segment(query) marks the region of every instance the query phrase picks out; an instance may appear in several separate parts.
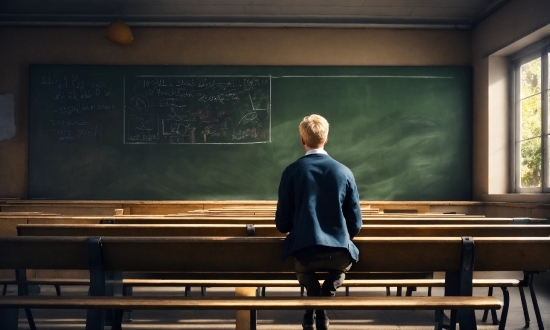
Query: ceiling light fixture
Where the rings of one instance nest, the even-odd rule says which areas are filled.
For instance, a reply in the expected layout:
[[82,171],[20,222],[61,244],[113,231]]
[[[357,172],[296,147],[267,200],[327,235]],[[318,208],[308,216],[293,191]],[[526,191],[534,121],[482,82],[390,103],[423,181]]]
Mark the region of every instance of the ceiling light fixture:
[[133,42],[133,37],[132,32],[129,26],[125,23],[119,20],[111,22],[107,27],[106,32],[106,38],[112,42],[116,44],[123,45],[129,45]]

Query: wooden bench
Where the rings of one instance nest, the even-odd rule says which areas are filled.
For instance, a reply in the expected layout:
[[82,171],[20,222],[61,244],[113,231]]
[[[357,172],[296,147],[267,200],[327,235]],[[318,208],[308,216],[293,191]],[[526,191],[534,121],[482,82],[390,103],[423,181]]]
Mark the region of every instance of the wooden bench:
[[[19,236],[119,236],[123,237],[132,236],[144,237],[167,236],[250,236],[271,237],[284,236],[272,225],[132,225],[118,224],[104,225],[52,224],[23,224],[17,226]],[[452,236],[509,237],[550,237],[550,225],[412,225],[408,226],[392,225],[364,225],[357,237],[448,237]],[[402,287],[408,287],[407,296],[416,287],[443,287],[443,281],[436,279],[426,279],[426,275],[421,278],[396,279],[390,278],[382,279],[348,279],[343,283],[348,296],[350,287],[386,287],[389,296],[389,287],[397,287],[400,296]],[[123,282],[126,289],[135,286],[185,286],[187,292],[191,286],[200,286],[204,294],[204,287],[215,286],[222,286],[233,287],[237,283],[243,284],[241,280],[227,279],[205,279],[201,280],[193,279],[136,279],[126,278]],[[532,278],[521,279],[474,279],[474,287],[488,287],[491,295],[494,287],[500,287],[503,291],[504,296],[508,297],[507,287],[518,287],[520,292],[527,327],[530,321],[523,291],[523,286],[528,286],[531,290],[531,299],[536,299],[532,286]],[[30,284],[53,284],[60,295],[60,285],[84,285],[89,283],[82,279],[56,279],[42,279],[29,279]],[[270,280],[246,281],[249,286],[262,287],[265,295],[265,287],[290,286],[299,286],[295,280]],[[0,281],[4,284],[18,284],[22,281],[10,280]],[[493,323],[498,324],[498,318],[493,314]],[[535,307],[535,312],[539,321],[540,311]],[[533,300],[533,305],[538,306],[537,302]],[[505,307],[509,299],[505,299]],[[488,317],[485,313],[484,320]]]
[[[18,236],[227,236],[283,237],[287,234],[280,233],[273,224],[166,224],[116,224],[21,224],[17,225]],[[524,237],[532,236],[537,237],[550,236],[550,225],[543,224],[444,224],[439,223],[432,225],[412,225],[408,226],[396,225],[363,225],[357,237],[371,237],[426,236],[430,237],[447,236],[497,236],[511,237],[515,236]]]
[[[246,274],[248,280],[255,280],[255,272],[268,273],[293,272],[294,266],[292,260],[279,261],[283,238],[237,237],[166,237],[162,238],[114,237],[0,237],[0,250],[7,252],[0,255],[0,269],[42,268],[47,269],[90,269],[90,297],[54,296],[4,296],[0,298],[0,308],[57,308],[88,309],[87,330],[103,329],[105,309],[116,309],[113,329],[119,328],[123,309],[211,309],[250,310],[250,329],[255,329],[255,311],[262,309],[277,309],[302,310],[307,308],[380,310],[391,309],[434,310],[451,309],[451,330],[459,321],[461,330],[476,329],[474,310],[499,309],[503,305],[496,297],[472,297],[472,276],[474,256],[474,246],[471,238],[357,238],[356,243],[361,252],[361,260],[352,267],[352,272],[446,272],[446,297],[425,296],[421,297],[289,297],[205,297],[201,298],[169,297],[107,296],[105,275],[109,272],[209,272],[225,274],[235,272]],[[483,239],[475,242],[475,266],[481,270],[507,270],[511,269],[540,270],[550,268],[549,261],[542,256],[550,251],[550,238],[531,239]],[[495,263],[491,255],[496,249],[502,253],[511,252],[510,257],[503,262]],[[501,323],[506,321],[504,310]]]
[[[215,208],[192,210],[185,212],[176,213],[170,215],[202,214],[209,215],[235,215],[240,216],[247,215],[262,215],[275,216],[276,206],[271,207],[231,207]],[[414,210],[404,210],[397,212],[382,213],[378,208],[365,208],[361,207],[361,214],[364,216],[386,216],[384,215],[393,216],[433,216],[435,217],[444,215],[447,216],[471,216],[454,212],[449,212],[445,213],[441,212],[437,213],[435,212],[425,213],[411,212]],[[474,217],[479,217],[479,215],[470,215]],[[119,214],[123,215],[123,210]]]
[[[108,217],[100,216],[33,215],[16,215],[4,217],[7,220],[16,220],[20,222],[33,223],[98,223],[102,222],[121,223],[150,224],[155,223],[192,224],[203,223],[212,224],[216,223],[221,224],[273,224],[275,217],[255,216],[250,215],[245,217],[233,216],[227,216],[183,215],[124,215]],[[363,217],[363,224],[432,224],[443,221],[448,224],[496,224],[545,223],[548,221],[543,218],[532,218],[524,217],[520,218],[498,217],[468,216],[451,216],[447,215],[435,216],[423,216],[381,215],[377,216],[373,215]]]

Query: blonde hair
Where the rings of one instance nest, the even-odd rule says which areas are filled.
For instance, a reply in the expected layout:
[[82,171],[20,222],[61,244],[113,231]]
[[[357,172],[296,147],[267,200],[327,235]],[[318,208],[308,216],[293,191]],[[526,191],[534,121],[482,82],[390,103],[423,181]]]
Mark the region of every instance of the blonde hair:
[[329,125],[328,121],[322,116],[316,114],[312,114],[312,115],[304,117],[302,121],[299,126],[299,131],[302,138],[307,146],[311,148],[318,148],[324,146],[328,139]]

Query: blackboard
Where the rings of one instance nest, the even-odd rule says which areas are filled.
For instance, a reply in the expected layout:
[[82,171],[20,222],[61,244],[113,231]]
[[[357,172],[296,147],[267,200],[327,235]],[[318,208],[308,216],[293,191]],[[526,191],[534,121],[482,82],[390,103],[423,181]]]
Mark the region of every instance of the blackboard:
[[471,67],[419,67],[207,66],[155,66],[31,65],[30,69],[29,110],[29,199],[197,200],[276,200],[279,180],[284,168],[305,153],[299,141],[298,124],[304,116],[315,113],[325,116],[331,125],[326,151],[334,158],[351,168],[355,176],[361,200],[471,200],[472,160]]

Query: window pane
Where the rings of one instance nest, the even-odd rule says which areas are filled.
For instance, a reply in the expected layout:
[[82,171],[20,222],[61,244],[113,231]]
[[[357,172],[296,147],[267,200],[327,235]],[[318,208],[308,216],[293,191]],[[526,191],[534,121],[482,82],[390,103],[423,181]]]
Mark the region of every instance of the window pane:
[[536,187],[541,187],[541,138],[534,138],[529,140],[521,142],[520,148],[521,152],[521,188]]
[[520,136],[522,141],[528,139],[535,137],[540,137],[541,135],[542,120],[541,113],[541,97],[539,93],[538,95],[532,96],[521,101],[521,132]]
[[521,99],[541,92],[541,57],[521,65],[520,70],[521,75],[520,88],[520,97]]

